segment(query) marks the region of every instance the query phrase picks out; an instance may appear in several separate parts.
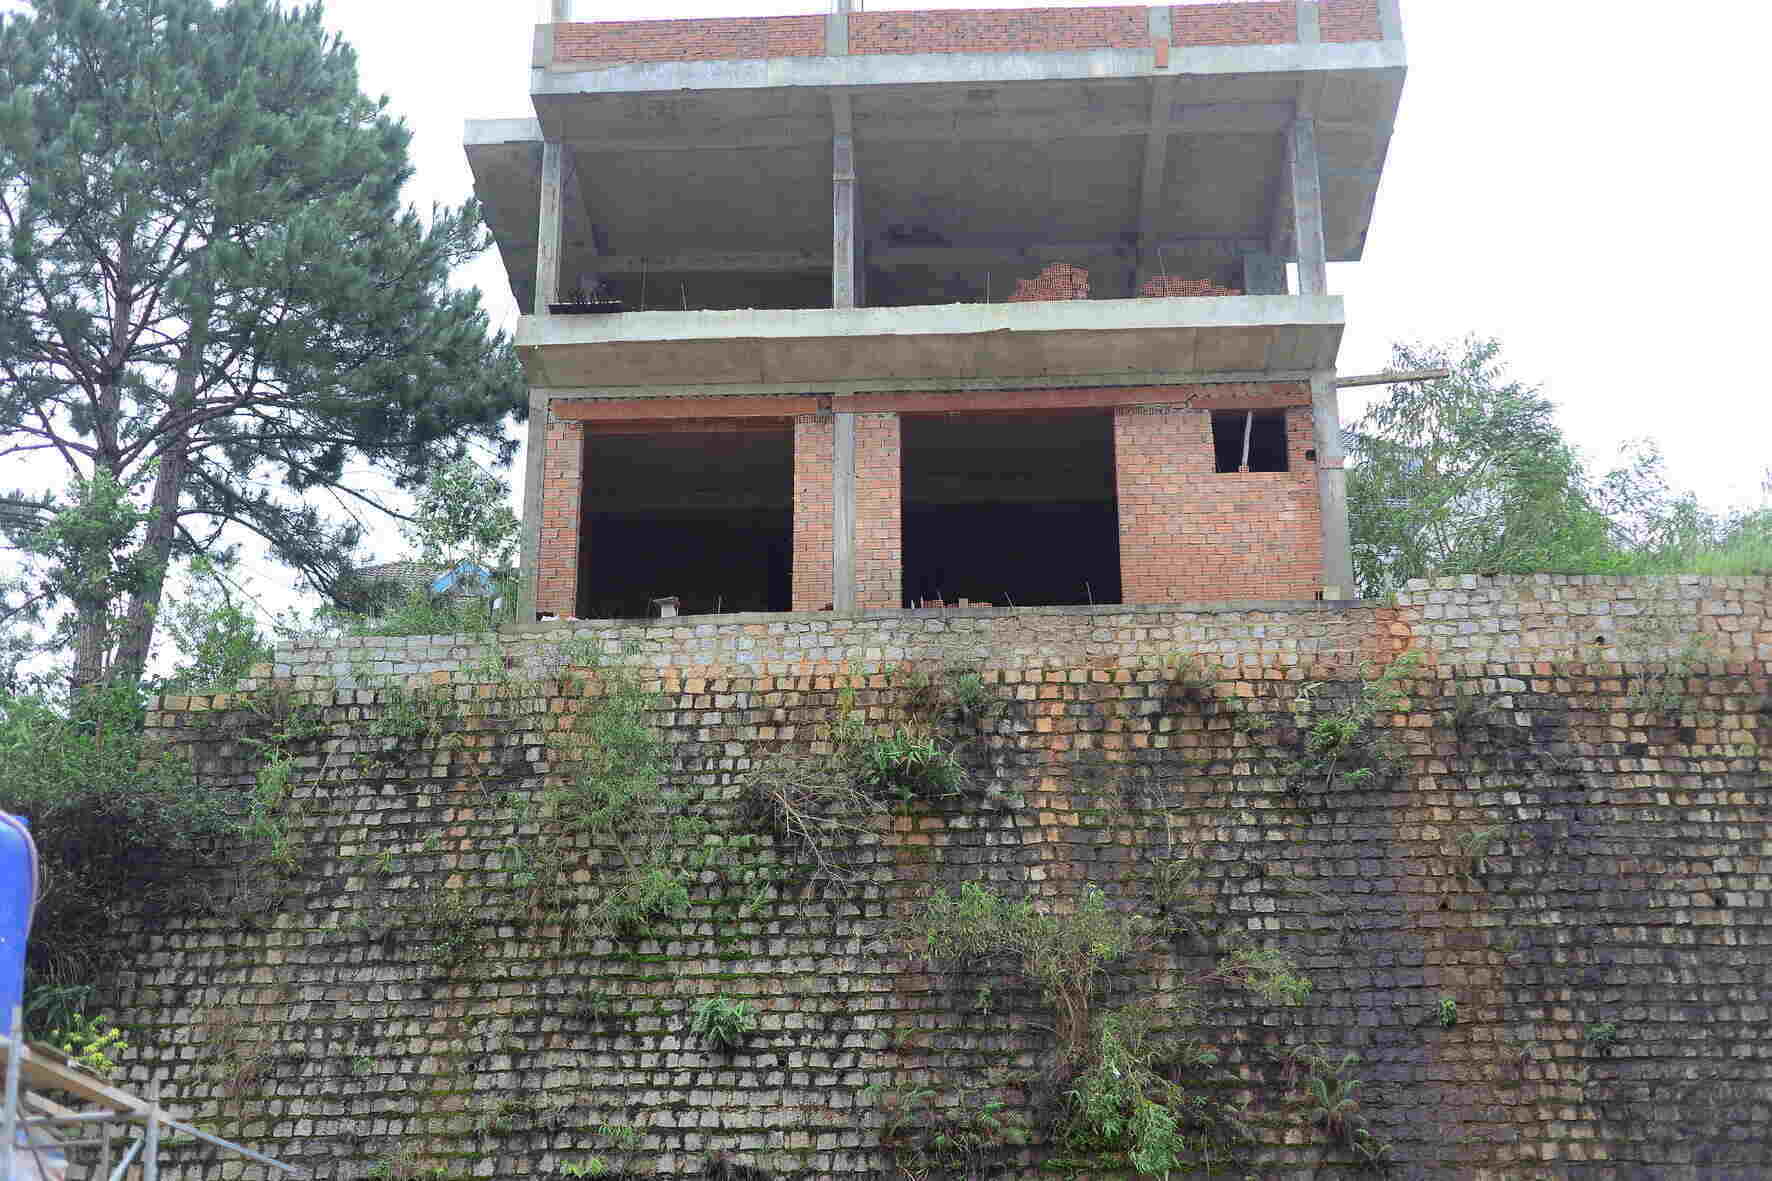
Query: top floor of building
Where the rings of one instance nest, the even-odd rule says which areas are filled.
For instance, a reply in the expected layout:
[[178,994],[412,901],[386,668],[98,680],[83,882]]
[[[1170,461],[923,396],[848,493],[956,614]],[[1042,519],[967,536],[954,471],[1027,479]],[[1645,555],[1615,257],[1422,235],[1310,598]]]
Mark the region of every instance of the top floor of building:
[[[537,316],[536,268],[556,277],[556,298],[590,293],[625,311],[900,307],[1008,302],[1053,262],[1089,273],[1088,298],[1323,294],[1287,265],[1317,261],[1297,237],[1296,132],[1305,118],[1322,261],[1357,261],[1363,250],[1406,70],[1396,0],[1261,0],[1257,2],[1014,10],[853,12],[777,17],[541,24],[536,31],[530,89],[536,118],[470,122],[467,152],[519,306]],[[548,183],[560,185],[558,259],[538,250]],[[558,176],[550,183],[545,146],[558,145]]]

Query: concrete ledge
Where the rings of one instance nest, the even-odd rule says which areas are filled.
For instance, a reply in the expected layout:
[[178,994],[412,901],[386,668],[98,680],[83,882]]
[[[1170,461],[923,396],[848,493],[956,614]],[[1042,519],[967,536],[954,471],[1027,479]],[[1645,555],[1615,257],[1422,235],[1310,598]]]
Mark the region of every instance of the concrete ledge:
[[[1036,53],[969,53],[891,54],[677,62],[644,62],[576,68],[570,63],[532,72],[531,95],[539,100],[568,95],[632,95],[686,91],[927,85],[988,85],[1015,82],[1062,82],[1150,77],[1153,73],[1192,76],[1405,69],[1404,45],[1399,41],[1266,45],[1172,47],[1167,69],[1155,70],[1152,49],[1102,49]],[[538,100],[545,124],[552,117]]]
[[761,612],[682,616],[666,619],[567,619],[501,626],[499,636],[515,638],[551,635],[562,630],[617,627],[634,628],[830,622],[859,623],[882,620],[994,619],[1060,616],[1069,618],[1188,614],[1197,615],[1240,614],[1266,612],[1290,614],[1336,614],[1380,606],[1376,600],[1249,600],[1158,604],[892,609],[843,612]]
[[1240,296],[1223,298],[1103,300],[878,308],[652,312],[583,317],[522,317],[515,338],[534,387],[578,388],[806,382],[815,390],[821,384],[870,379],[1013,377],[1155,371],[1188,372],[1292,373],[1333,368],[1346,318],[1341,298],[1335,296]]

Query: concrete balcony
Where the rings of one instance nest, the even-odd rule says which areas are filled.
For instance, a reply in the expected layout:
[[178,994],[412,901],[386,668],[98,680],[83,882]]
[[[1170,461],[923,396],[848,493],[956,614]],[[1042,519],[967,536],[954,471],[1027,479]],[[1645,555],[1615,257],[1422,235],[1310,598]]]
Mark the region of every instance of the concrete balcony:
[[670,392],[807,392],[841,385],[856,389],[891,389],[922,381],[953,383],[1078,378],[1175,381],[1191,374],[1286,380],[1333,368],[1345,322],[1342,299],[1328,295],[1260,295],[1211,298],[1157,298],[836,309],[768,309],[523,317],[515,340],[533,386],[555,390],[608,391],[671,386]]

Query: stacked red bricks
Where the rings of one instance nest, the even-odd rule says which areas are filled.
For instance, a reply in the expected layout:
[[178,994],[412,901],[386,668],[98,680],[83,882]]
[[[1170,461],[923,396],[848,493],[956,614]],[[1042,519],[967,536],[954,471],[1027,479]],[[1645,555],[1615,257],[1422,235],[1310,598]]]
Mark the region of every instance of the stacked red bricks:
[[584,449],[583,426],[579,422],[555,419],[548,424],[543,461],[539,557],[536,581],[536,608],[539,613],[568,617],[575,615],[581,540],[581,498]]
[[[849,18],[849,52],[857,55],[931,53],[1054,52],[1102,48],[1137,49],[1153,47],[1146,7],[966,11],[855,12]],[[818,15],[757,18],[573,23],[555,25],[554,60],[558,63],[619,63],[650,61],[748,60],[823,55],[826,51],[826,18]],[[1240,3],[1172,5],[1172,46],[1192,46],[1295,43],[1298,39],[1298,0],[1254,0]],[[1321,38],[1331,43],[1381,38],[1377,0],[1321,0]]]
[[1322,40],[1326,42],[1345,42],[1381,40],[1382,36],[1377,0],[1321,0],[1320,31]]
[[1044,268],[1035,279],[1018,280],[1016,291],[1008,298],[1008,302],[1030,302],[1086,299],[1090,297],[1089,270],[1066,263],[1055,263]]
[[856,482],[855,568],[857,609],[902,607],[902,543],[901,488],[902,454],[900,421],[898,413],[857,414],[855,420]]
[[834,431],[831,416],[801,415],[794,420],[794,470],[792,608],[796,612],[822,611],[833,605],[833,473]]
[[554,59],[559,62],[597,62],[609,64],[650,61],[741,60],[824,55],[826,48],[824,16],[815,15],[759,18],[575,23],[555,25]]
[[1146,280],[1140,287],[1139,296],[1145,298],[1203,297],[1240,296],[1241,291],[1219,285],[1210,279],[1190,279],[1177,276],[1159,275]]
[[1145,7],[1106,7],[1102,8],[953,11],[862,12],[850,15],[850,50],[853,54],[1020,52],[1057,51],[1090,48],[1142,48],[1151,45],[1148,11]]
[[1173,6],[1171,10],[1172,40],[1176,46],[1234,45],[1245,44],[1288,44],[1298,41],[1296,0],[1266,0],[1266,2]]
[[[1322,585],[1321,524],[1315,464],[1303,455],[1313,444],[1308,389],[1296,385],[1207,387],[1187,409],[1177,405],[1124,408],[1115,413],[1115,441],[1122,564],[1122,601],[1128,604],[1238,599],[1313,599]],[[1266,473],[1216,473],[1211,427],[1212,409],[1272,408],[1286,404],[1289,471]]]

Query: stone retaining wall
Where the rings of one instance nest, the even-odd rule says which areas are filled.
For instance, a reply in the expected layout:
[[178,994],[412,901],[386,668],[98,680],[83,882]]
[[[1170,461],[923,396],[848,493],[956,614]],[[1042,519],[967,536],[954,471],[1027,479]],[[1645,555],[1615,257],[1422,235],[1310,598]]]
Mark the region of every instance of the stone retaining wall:
[[[1452,580],[1375,604],[900,613],[521,628],[488,645],[386,640],[295,647],[247,694],[163,699],[149,726],[217,785],[253,783],[269,733],[304,717],[290,819],[302,852],[292,874],[266,874],[249,859],[216,881],[217,913],[123,934],[109,998],[136,1033],[128,1085],[158,1076],[174,1109],[322,1176],[562,1177],[598,1158],[615,1176],[894,1177],[882,1139],[891,1104],[870,1083],[926,1090],[949,1112],[989,1097],[1033,1110],[1062,1090],[1046,1006],[1000,973],[939,971],[903,943],[899,923],[932,888],[979,880],[1062,913],[1092,883],[1117,906],[1152,914],[1165,865],[1188,862],[1208,932],[1170,940],[1119,973],[1099,1004],[1174,1000],[1236,936],[1292,952],[1314,985],[1304,1006],[1273,1008],[1210,980],[1197,986],[1202,1032],[1252,1114],[1248,1172],[1267,1178],[1352,1177],[1283,1065],[1289,1046],[1356,1054],[1361,1113],[1406,1178],[1718,1181],[1756,1176],[1772,1149],[1772,907],[1772,704],[1765,580],[1542,579]],[[723,875],[751,855],[737,842],[697,879],[687,910],[638,938],[570,947],[532,917],[513,849],[538,831],[517,805],[561,776],[549,739],[600,698],[566,674],[598,650],[632,652],[654,695],[646,716],[666,739],[669,783],[723,843],[753,832],[735,806],[745,779],[770,758],[825,749],[842,714],[887,733],[916,705],[908,668],[978,673],[985,718],[948,717],[973,783],[963,798],[884,811],[856,845],[866,881],[850,892],[784,885],[747,904]],[[1323,783],[1298,771],[1312,722],[1359,698],[1358,666],[1406,650],[1423,654],[1379,728],[1396,749],[1395,773]],[[754,1002],[761,1025],[731,1057],[712,1052],[686,1029],[693,1002],[717,994]],[[1101,1175],[1037,1127],[1031,1143],[987,1152],[987,1175]],[[258,1176],[187,1151],[180,1177]],[[574,881],[594,892],[611,850],[584,847]]]

